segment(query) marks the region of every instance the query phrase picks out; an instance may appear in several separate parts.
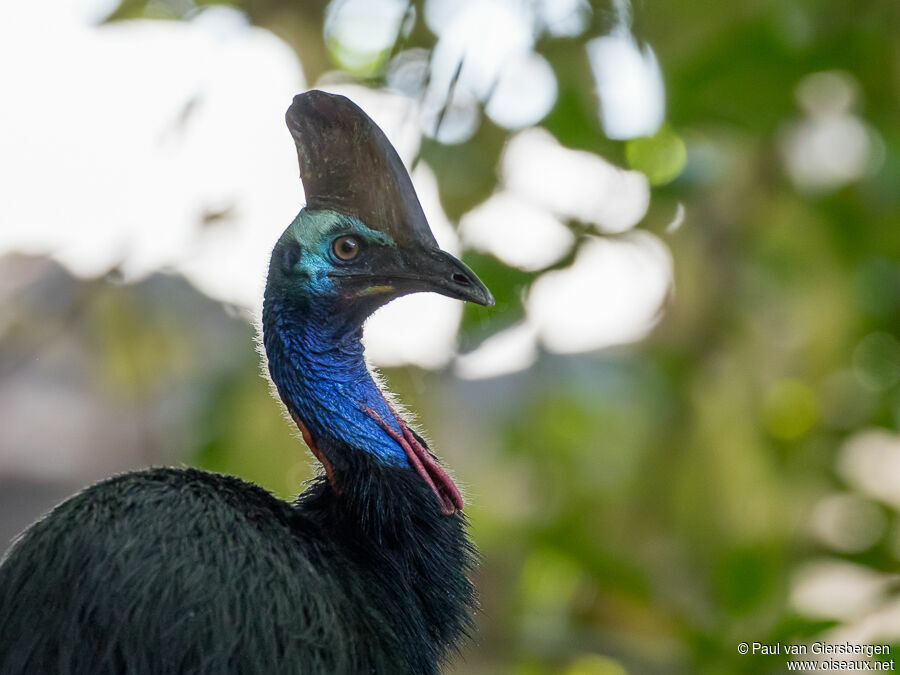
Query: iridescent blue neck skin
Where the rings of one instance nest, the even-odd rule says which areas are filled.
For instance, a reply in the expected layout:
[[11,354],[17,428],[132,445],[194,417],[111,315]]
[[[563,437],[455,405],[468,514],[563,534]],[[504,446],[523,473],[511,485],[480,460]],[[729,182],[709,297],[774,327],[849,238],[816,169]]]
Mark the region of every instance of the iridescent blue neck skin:
[[274,340],[265,339],[268,352],[270,342],[279,342],[269,355],[270,372],[283,400],[290,410],[306,427],[320,446],[331,447],[340,442],[358,450],[368,452],[389,464],[407,466],[407,460],[402,448],[384,431],[368,410],[374,411],[399,434],[400,426],[368,369],[363,354],[361,326],[348,333],[344,333],[345,323],[330,308],[321,306],[289,307],[276,299],[269,308],[267,328],[274,332]]
[[[408,466],[405,452],[380,425],[373,412],[397,433],[401,432],[400,424],[366,365],[361,340],[363,323],[373,308],[368,305],[358,306],[331,292],[327,265],[314,242],[304,242],[296,268],[300,273],[289,275],[279,268],[280,246],[297,233],[292,228],[302,227],[307,234],[311,225],[303,220],[312,216],[302,213],[286,232],[273,255],[263,311],[263,332],[270,373],[282,399],[292,415],[307,429],[318,446],[325,449],[346,446],[372,454],[389,465]],[[320,230],[329,231],[321,217],[315,224]]]

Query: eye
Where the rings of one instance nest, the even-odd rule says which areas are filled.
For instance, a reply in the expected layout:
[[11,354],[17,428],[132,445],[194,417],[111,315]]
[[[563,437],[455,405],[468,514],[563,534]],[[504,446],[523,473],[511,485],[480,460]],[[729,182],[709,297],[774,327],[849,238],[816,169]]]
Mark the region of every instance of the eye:
[[332,250],[334,254],[339,260],[346,261],[353,260],[359,253],[361,246],[361,242],[357,237],[350,235],[344,235],[335,239],[332,245]]

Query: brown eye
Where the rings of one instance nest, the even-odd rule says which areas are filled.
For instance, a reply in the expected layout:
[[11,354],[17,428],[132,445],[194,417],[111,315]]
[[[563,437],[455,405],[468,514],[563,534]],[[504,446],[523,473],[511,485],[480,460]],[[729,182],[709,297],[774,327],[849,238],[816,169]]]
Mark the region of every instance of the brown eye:
[[360,248],[360,243],[357,237],[349,235],[346,235],[336,238],[332,245],[332,249],[336,257],[343,261],[349,261],[353,259],[358,255]]

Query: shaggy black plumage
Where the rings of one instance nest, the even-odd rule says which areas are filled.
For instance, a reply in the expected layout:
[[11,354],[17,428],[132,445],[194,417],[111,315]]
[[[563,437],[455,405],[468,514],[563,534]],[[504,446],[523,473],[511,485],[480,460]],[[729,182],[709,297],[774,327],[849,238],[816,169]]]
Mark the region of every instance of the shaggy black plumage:
[[463,515],[443,516],[430,489],[412,471],[385,466],[363,453],[350,453],[357,465],[347,468],[340,497],[322,477],[291,506],[260,488],[234,478],[195,470],[153,469],[109,479],[66,501],[24,535],[0,569],[0,674],[213,673],[279,674],[433,673],[467,627],[474,592],[466,575],[474,554],[464,535]]

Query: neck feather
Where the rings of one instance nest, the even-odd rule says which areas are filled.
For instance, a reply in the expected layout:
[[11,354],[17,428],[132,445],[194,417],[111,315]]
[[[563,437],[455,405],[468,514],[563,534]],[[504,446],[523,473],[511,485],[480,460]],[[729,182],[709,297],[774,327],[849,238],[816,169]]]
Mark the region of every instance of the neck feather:
[[401,637],[397,648],[398,657],[411,665],[403,672],[437,674],[437,664],[454,651],[472,628],[471,614],[475,606],[474,589],[468,577],[476,562],[476,553],[465,534],[466,520],[461,511],[447,516],[441,512],[428,487],[412,472],[385,465],[365,453],[356,453],[350,460],[343,493],[337,494],[332,485],[321,476],[314,480],[296,503],[306,516],[322,526],[330,541],[339,541],[343,550],[350,551],[368,576],[362,584],[346,584],[362,591],[360,606],[377,606],[385,618],[379,622]]
[[361,322],[342,316],[339,310],[325,302],[312,300],[288,301],[274,293],[267,293],[263,313],[263,333],[270,374],[284,403],[298,422],[312,437],[313,442],[327,457],[339,447],[366,452],[388,465],[407,466],[406,455],[393,436],[382,427],[384,423],[397,433],[402,433],[401,424],[367,367],[363,354]]

